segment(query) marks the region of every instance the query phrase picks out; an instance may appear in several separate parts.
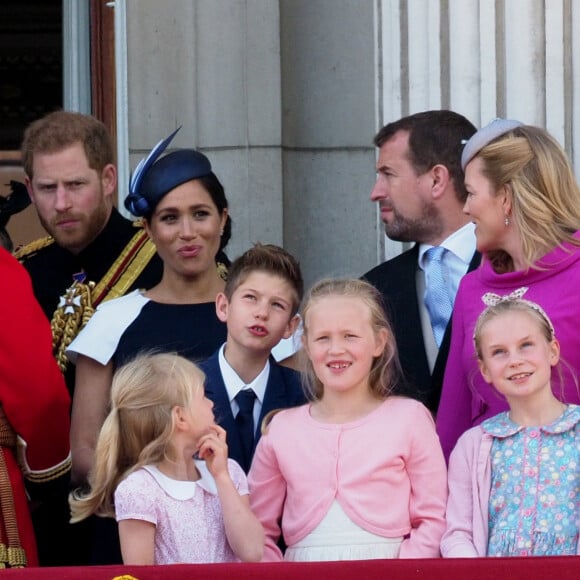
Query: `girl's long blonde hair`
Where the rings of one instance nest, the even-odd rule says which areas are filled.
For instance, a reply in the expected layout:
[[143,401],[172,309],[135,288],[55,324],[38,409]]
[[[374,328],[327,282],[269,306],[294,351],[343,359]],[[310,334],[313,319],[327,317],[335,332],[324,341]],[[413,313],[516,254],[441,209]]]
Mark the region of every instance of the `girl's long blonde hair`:
[[195,364],[174,353],[141,355],[117,370],[113,378],[111,393],[111,409],[102,427],[96,447],[94,467],[89,476],[90,491],[77,490],[70,495],[71,523],[80,521],[91,515],[114,516],[113,494],[120,481],[137,469],[145,465],[158,463],[165,458],[174,429],[173,408],[189,406],[196,389],[203,389],[205,375]]
[[[308,293],[302,313],[304,328],[304,338],[308,337],[308,312],[313,305],[326,298],[335,296],[353,298],[362,301],[369,309],[371,324],[376,335],[380,330],[385,330],[387,338],[383,352],[373,360],[369,380],[369,387],[372,393],[378,398],[383,399],[389,396],[401,381],[402,373],[393,331],[385,313],[381,295],[377,289],[368,282],[352,278],[323,279],[312,287]],[[324,386],[315,373],[311,361],[302,349],[303,384],[307,397],[313,401],[320,400],[323,395]]]

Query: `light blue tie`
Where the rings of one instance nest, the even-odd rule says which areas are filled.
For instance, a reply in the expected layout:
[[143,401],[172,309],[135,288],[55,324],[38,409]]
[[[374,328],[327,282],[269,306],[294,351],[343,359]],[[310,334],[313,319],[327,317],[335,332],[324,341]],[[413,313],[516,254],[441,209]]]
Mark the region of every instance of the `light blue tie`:
[[434,336],[437,346],[440,346],[448,323],[452,312],[452,304],[443,273],[442,263],[444,254],[447,250],[440,246],[429,248],[426,253],[427,261],[425,269],[425,274],[426,288],[424,298],[425,305],[429,313]]

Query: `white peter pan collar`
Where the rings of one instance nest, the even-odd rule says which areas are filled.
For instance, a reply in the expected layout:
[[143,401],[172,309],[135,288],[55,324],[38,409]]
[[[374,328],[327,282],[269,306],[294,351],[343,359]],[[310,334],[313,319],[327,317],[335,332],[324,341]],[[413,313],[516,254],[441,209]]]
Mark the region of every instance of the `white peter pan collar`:
[[187,500],[194,497],[198,486],[207,492],[213,495],[217,495],[217,489],[214,478],[209,471],[205,462],[201,460],[195,460],[195,464],[201,476],[198,481],[188,481],[176,480],[162,473],[156,466],[148,465],[143,467],[156,481],[161,488],[171,497],[178,500]]

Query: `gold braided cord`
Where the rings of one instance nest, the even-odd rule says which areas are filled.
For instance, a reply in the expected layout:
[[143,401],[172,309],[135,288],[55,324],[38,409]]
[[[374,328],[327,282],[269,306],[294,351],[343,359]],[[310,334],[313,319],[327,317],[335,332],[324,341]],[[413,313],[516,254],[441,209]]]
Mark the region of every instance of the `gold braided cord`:
[[[118,275],[121,271],[126,271],[128,264],[123,268],[124,263],[126,263],[131,254],[135,252],[136,247],[144,243],[144,238],[148,236],[143,229],[139,229],[139,231],[134,235],[102,279],[94,288],[93,296],[99,297],[104,291],[108,289],[106,301],[109,294],[114,291],[114,287],[109,289],[109,287],[114,277]],[[140,270],[134,269],[133,274],[134,278],[127,285],[129,288],[148,262],[142,261]],[[153,251],[150,257],[154,255],[155,251]],[[153,245],[147,237],[147,241]],[[120,297],[122,294],[118,294]]]
[[26,257],[54,243],[54,238],[51,236],[45,236],[29,243],[16,249],[13,254],[17,260],[21,260]]
[[69,362],[65,352],[70,344],[86,324],[93,314],[96,307],[102,301],[121,296],[130,288],[156,252],[155,247],[143,229],[139,228],[98,284],[92,282],[84,283],[75,281],[62,298],[52,317],[51,325],[53,336],[53,351],[60,369],[64,373]]
[[57,479],[68,473],[71,468],[71,459],[69,458],[52,469],[44,470],[41,473],[29,471],[24,474],[25,479],[33,483],[47,483]]
[[17,443],[17,436],[15,432],[9,423],[7,419],[1,406],[0,407],[0,446],[5,447],[14,448]]
[[23,567],[27,565],[27,560],[25,551],[21,546],[19,532],[17,523],[13,492],[5,460],[4,452],[4,448],[14,448],[16,444],[16,434],[4,414],[3,410],[0,409],[0,505],[3,525],[8,545],[0,544],[0,567]]
[[147,239],[129,265],[128,265],[116,284],[110,289],[107,295],[103,298],[102,302],[125,295],[134,282],[147,265],[156,252],[156,247],[150,239]]
[[228,269],[226,265],[222,262],[218,262],[216,263],[218,274],[222,280],[227,281],[228,275]]
[[55,311],[51,322],[51,326],[53,338],[53,352],[61,371],[65,372],[68,362],[65,352],[68,347],[93,314],[94,310],[92,303],[91,293],[94,283],[85,284],[75,281],[61,300],[59,306]]

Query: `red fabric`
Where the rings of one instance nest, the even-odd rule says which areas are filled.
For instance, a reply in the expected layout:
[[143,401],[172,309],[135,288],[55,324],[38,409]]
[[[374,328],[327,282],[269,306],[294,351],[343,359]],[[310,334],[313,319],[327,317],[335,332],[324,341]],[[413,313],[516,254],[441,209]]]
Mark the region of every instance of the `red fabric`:
[[149,567],[121,566],[70,568],[37,568],[1,571],[2,579],[29,580],[39,579],[70,580],[109,580],[122,575],[130,575],[139,580],[187,579],[214,580],[310,580],[330,579],[335,580],[350,580],[357,578],[368,580],[519,580],[577,580],[580,573],[580,557],[525,558],[450,559],[425,560],[380,560],[353,562],[309,563],[209,564],[153,566]]
[[[52,338],[49,324],[34,297],[30,280],[26,271],[9,253],[0,248],[0,402],[8,421],[16,432],[26,443],[26,462],[32,471],[46,470],[66,460],[69,454],[70,400],[62,375],[52,355]],[[21,471],[11,450],[3,449],[12,485],[22,546],[26,549],[29,565],[36,565],[36,550]]]

